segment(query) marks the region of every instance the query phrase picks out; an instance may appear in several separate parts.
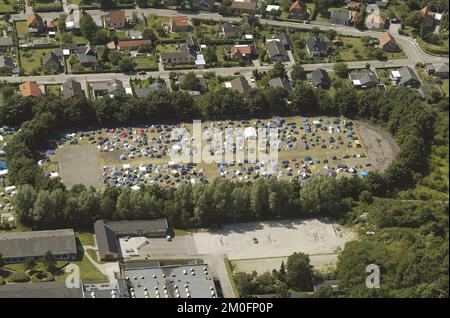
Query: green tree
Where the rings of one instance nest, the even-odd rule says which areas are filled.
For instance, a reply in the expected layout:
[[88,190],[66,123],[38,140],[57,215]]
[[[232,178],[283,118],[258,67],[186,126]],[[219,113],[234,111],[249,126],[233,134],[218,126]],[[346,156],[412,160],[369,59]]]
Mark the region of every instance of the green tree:
[[93,37],[93,42],[99,44],[103,45],[109,42],[110,40],[108,31],[105,29],[100,29],[96,31]]
[[313,268],[310,264],[309,256],[305,254],[300,252],[296,252],[288,257],[287,262],[287,266],[286,281],[290,287],[299,291],[311,291],[313,286]]
[[287,77],[287,73],[283,63],[281,61],[277,61],[272,68],[267,72],[267,76],[269,80],[278,77],[285,78]]
[[97,27],[91,16],[89,14],[85,13],[85,15],[81,18],[80,23],[80,30],[83,36],[87,38],[90,42],[94,40],[94,36],[97,30]]
[[51,251],[47,251],[43,257],[42,261],[45,266],[50,273],[54,273],[57,267],[56,266],[56,260]]
[[30,257],[26,258],[25,262],[25,266],[27,270],[29,270],[33,269],[36,265],[35,259],[33,257]]
[[135,67],[135,65],[133,59],[129,56],[125,56],[120,60],[118,65],[120,70],[124,73],[129,73],[133,71]]
[[334,64],[333,69],[338,77],[344,79],[348,78],[349,70],[347,64],[343,62],[339,62]]
[[305,185],[300,191],[300,202],[303,210],[313,216],[325,215],[329,216],[333,215],[337,216],[343,211],[340,211],[341,205],[341,199],[342,197],[340,188],[336,179],[329,177],[315,177],[305,184]]
[[290,73],[292,81],[295,83],[298,81],[301,81],[306,80],[306,74],[303,67],[298,63],[295,63],[293,67],[291,73]]
[[119,51],[115,50],[113,50],[109,52],[108,57],[110,62],[114,65],[118,65],[121,59],[121,55]]
[[292,112],[297,113],[309,114],[317,112],[317,100],[314,89],[308,83],[300,82],[295,88],[291,94],[291,102],[290,107]]
[[181,83],[180,86],[183,90],[194,91],[198,90],[198,79],[194,72],[190,72],[186,74],[184,79]]

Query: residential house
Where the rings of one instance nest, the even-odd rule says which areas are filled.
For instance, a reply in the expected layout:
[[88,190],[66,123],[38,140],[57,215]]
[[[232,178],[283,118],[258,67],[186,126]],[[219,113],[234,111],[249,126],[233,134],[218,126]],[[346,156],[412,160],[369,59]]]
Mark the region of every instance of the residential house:
[[193,36],[190,36],[186,38],[186,43],[187,47],[192,55],[194,55],[198,52],[200,51],[200,46],[197,39]]
[[[196,87],[195,87],[191,90],[188,92],[192,95],[199,95],[202,93],[207,92],[208,88],[207,83],[204,77],[202,76],[197,76],[197,80]],[[186,76],[187,75],[183,74],[178,76],[178,84],[182,84],[185,80]]]
[[330,79],[328,75],[327,71],[321,68],[319,68],[307,74],[307,78],[309,82],[312,86],[316,88],[318,87],[326,89],[329,88],[331,80]]
[[223,35],[228,38],[237,38],[242,36],[244,31],[242,26],[240,25],[234,25],[229,23],[225,23],[221,25],[221,30]]
[[410,88],[417,88],[421,86],[421,82],[416,73],[411,67],[407,66],[406,66],[399,69],[400,77],[399,85],[401,85]]
[[374,12],[367,15],[366,20],[365,22],[368,29],[384,29],[388,28],[389,24],[389,21],[385,15],[381,13],[374,11]]
[[55,20],[51,19],[46,21],[46,29],[50,32],[55,32],[56,30],[57,29]]
[[443,79],[448,79],[449,77],[449,65],[446,61],[445,63],[440,63],[426,64],[425,67],[426,70],[429,76],[433,75],[439,77]]
[[312,36],[314,37],[309,38],[307,42],[306,43],[306,47],[308,54],[312,57],[321,57],[328,56],[331,50],[332,46],[332,44],[330,40],[326,37],[322,39],[316,36]]
[[166,219],[157,219],[155,220],[123,221],[118,221],[112,222],[104,220],[99,220],[94,223],[94,227],[96,243],[101,260],[108,261],[116,260],[121,254],[121,249],[119,241],[119,237],[129,237],[133,236],[148,237],[166,237],[168,230],[168,224]]
[[232,9],[238,11],[242,11],[253,12],[257,9],[258,5],[258,3],[256,2],[238,1],[234,0],[236,1],[233,1],[230,7]]
[[277,38],[280,42],[285,48],[287,50],[292,50],[293,48],[293,43],[290,36],[286,33],[284,32],[280,32],[279,34],[278,32]]
[[31,33],[41,33],[45,31],[45,29],[46,25],[45,25],[43,20],[41,16],[36,13],[34,13],[28,17],[26,22],[27,24],[28,32]]
[[0,249],[1,257],[5,263],[9,264],[14,263],[24,263],[29,257],[37,260],[41,259],[49,250],[51,252],[56,260],[71,260],[76,258],[77,252],[75,237],[73,229],[63,229],[61,230],[35,231],[25,232],[0,233]]
[[15,67],[13,60],[11,57],[2,55],[1,57],[0,55],[0,72],[8,72],[12,71]]
[[238,58],[246,59],[250,59],[255,56],[256,52],[256,47],[255,49],[254,45],[249,45],[245,44],[243,45],[235,45],[230,48],[230,57],[233,59],[240,59]]
[[67,29],[80,29],[80,22],[82,18],[85,14],[84,10],[81,8],[75,8],[70,11],[66,18],[65,25]]
[[115,11],[110,11],[106,17],[105,18],[105,26],[109,29],[122,29],[125,27],[126,23],[125,11],[121,10],[113,10]]
[[123,85],[122,81],[115,79],[112,80],[99,82],[94,82],[90,84],[92,88],[94,95],[96,98],[109,95],[108,96],[112,97],[117,94],[124,93],[122,94],[126,93],[125,89]]
[[346,12],[337,12],[335,11],[331,13],[330,18],[331,23],[348,26],[351,22],[351,13],[350,11]]
[[214,11],[215,7],[215,1],[213,0],[191,0],[190,7],[192,10],[209,11]]
[[55,53],[56,52],[50,51],[42,57],[42,64],[43,68],[47,70],[60,71],[62,67],[62,65],[61,61]]
[[174,16],[170,18],[170,30],[173,32],[179,32],[188,31],[190,27],[189,22],[189,20],[187,16]]
[[108,49],[114,50],[120,50],[122,51],[127,50],[131,51],[132,50],[137,50],[145,46],[150,46],[151,44],[151,40],[149,39],[122,39],[120,40],[114,40],[110,42],[106,45]]
[[364,88],[371,88],[377,86],[380,82],[375,72],[371,70],[366,68],[358,71],[353,72],[349,74],[349,77],[354,87],[366,89]]
[[68,79],[65,83],[62,84],[62,98],[66,100],[76,96],[85,96],[85,94],[82,88],[81,83],[76,81],[72,79]]
[[292,84],[288,79],[280,77],[278,77],[270,80],[269,79],[268,85],[269,87],[274,88],[283,88],[290,92],[293,90]]
[[426,5],[425,7],[420,10],[420,12],[422,16],[424,19],[424,23],[426,27],[431,28],[434,26],[435,13],[430,10],[429,9]]
[[351,11],[358,11],[361,4],[361,3],[355,1],[351,1],[347,3],[347,9]]
[[30,96],[31,97],[38,97],[42,94],[40,89],[36,82],[32,81],[27,81],[29,82],[24,82],[24,83],[19,85],[19,89],[22,95],[22,96],[26,97]]
[[391,52],[397,52],[401,51],[400,47],[394,37],[388,32],[383,32],[383,33],[379,38],[379,43],[380,47],[382,47],[384,51]]
[[289,15],[291,18],[302,19],[306,19],[308,15],[308,11],[307,6],[305,2],[301,0],[296,0],[298,1],[293,2],[289,9]]
[[0,48],[9,48],[13,45],[13,41],[12,37],[6,36],[2,36],[4,37],[0,37]]
[[249,91],[251,88],[248,82],[245,77],[241,76],[239,77],[234,79],[230,81],[230,88],[237,91],[242,94],[243,94]]
[[360,13],[356,11],[353,11],[351,14],[350,26],[351,25],[355,25],[357,21],[358,21],[360,17]]
[[97,63],[97,55],[95,51],[92,47],[90,43],[88,42],[85,46],[81,46],[77,47],[77,56],[81,65],[85,67],[92,67],[96,65]]
[[151,93],[155,91],[167,91],[167,87],[164,81],[155,81],[155,82],[148,86],[149,87],[136,88],[135,91],[135,95],[138,97],[146,97]]
[[192,64],[195,62],[196,58],[189,50],[186,45],[181,47],[179,51],[169,52],[161,52],[160,55],[160,61],[164,64]]
[[285,61],[289,61],[289,57],[287,52],[285,48],[281,43],[281,42],[276,40],[266,41],[265,46],[266,50],[269,56],[271,62],[282,61],[287,62]]

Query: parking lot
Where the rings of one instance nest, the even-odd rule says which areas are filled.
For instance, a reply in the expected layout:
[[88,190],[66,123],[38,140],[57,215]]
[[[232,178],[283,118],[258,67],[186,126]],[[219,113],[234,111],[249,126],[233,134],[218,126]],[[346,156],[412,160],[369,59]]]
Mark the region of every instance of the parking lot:
[[59,174],[64,184],[69,188],[76,184],[83,184],[87,186],[92,186],[98,189],[102,188],[102,183],[100,179],[100,174],[98,156],[98,152],[95,145],[72,145],[68,146],[63,146],[56,151],[56,156],[58,163]]
[[295,220],[264,222],[257,222],[227,225],[223,229],[213,232],[201,232],[192,234],[197,254],[226,254],[230,260],[248,259],[257,258],[268,258],[288,256],[295,252],[303,252],[309,254],[335,254],[339,248],[343,248],[346,242],[352,239],[353,234],[337,225],[337,224],[326,219],[312,219],[310,220]]

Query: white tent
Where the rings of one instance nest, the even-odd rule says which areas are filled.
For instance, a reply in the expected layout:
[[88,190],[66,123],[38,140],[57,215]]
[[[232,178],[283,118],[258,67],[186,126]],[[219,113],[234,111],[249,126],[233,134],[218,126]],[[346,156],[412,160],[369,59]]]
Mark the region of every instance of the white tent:
[[244,129],[244,134],[245,138],[250,139],[250,138],[255,139],[257,137],[257,133],[255,128],[253,127],[248,127]]

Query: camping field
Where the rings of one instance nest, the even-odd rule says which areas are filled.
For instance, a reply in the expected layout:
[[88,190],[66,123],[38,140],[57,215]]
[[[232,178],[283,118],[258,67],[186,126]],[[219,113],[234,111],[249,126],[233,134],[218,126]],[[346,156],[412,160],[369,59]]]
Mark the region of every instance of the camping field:
[[[258,163],[244,161],[219,165],[215,162],[210,163],[202,162],[185,169],[186,163],[173,168],[168,164],[174,159],[168,155],[175,149],[177,141],[171,140],[170,133],[177,126],[186,128],[189,132],[193,131],[192,122],[178,125],[156,125],[142,128],[102,129],[97,131],[73,133],[65,136],[60,143],[60,149],[50,157],[46,166],[46,171],[59,171],[64,182],[70,186],[76,183],[84,183],[99,187],[98,180],[101,173],[105,184],[130,186],[157,182],[166,185],[176,185],[182,182],[191,182],[194,177],[203,182],[209,182],[218,177],[239,181],[247,181],[263,176],[264,159]],[[382,171],[395,156],[397,149],[395,143],[390,136],[363,123],[352,123],[342,118],[304,118],[296,116],[284,118],[284,124],[278,128],[279,149],[278,153],[277,168],[266,174],[282,179],[291,179],[295,177],[306,179],[313,175],[362,175],[374,169]],[[202,129],[212,126],[223,129],[226,125],[243,130],[248,126],[260,127],[274,120],[265,119],[252,121],[202,122]],[[247,141],[242,149],[245,154],[244,158],[249,159],[252,147]],[[203,155],[210,144],[206,140],[202,145]],[[72,171],[74,166],[81,166],[83,171]],[[365,134],[360,136],[360,129]],[[367,149],[365,143],[369,145]]]

